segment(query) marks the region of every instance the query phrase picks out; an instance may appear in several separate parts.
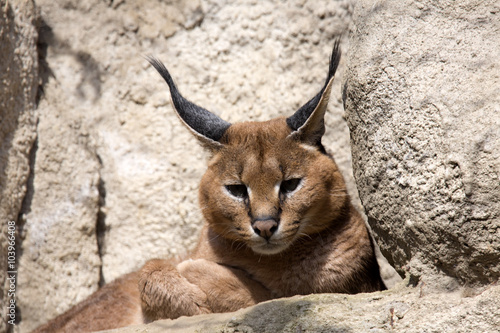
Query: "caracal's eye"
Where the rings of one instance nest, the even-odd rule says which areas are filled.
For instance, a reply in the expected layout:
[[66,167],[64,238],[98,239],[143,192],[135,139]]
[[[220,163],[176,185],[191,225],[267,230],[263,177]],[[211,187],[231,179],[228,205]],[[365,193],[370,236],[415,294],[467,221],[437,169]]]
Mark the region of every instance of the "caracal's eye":
[[244,199],[248,198],[248,191],[246,186],[242,184],[236,184],[232,185],[225,185],[225,187],[230,194],[235,197]]
[[293,178],[291,179],[282,181],[281,185],[280,186],[280,192],[284,194],[287,194],[296,190],[301,181],[301,179],[299,178]]

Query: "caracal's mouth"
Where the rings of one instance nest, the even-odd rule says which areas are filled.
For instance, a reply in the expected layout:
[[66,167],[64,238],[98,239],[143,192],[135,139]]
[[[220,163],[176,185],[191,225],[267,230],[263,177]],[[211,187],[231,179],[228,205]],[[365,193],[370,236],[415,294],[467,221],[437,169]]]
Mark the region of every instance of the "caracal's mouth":
[[261,243],[262,244],[256,244],[251,246],[252,249],[255,253],[265,255],[274,255],[282,252],[288,248],[289,244],[277,242],[273,242],[273,240],[270,241]]
[[275,255],[287,250],[296,238],[297,232],[299,228],[293,228],[284,233],[280,228],[273,234],[267,238],[259,236],[254,233],[250,238],[247,244],[248,244],[253,251],[257,254],[266,255]]

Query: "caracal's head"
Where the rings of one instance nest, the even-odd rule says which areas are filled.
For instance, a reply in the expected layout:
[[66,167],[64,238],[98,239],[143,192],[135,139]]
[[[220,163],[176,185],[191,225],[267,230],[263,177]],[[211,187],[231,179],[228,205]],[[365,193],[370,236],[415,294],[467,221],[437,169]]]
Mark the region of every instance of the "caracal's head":
[[222,237],[243,243],[259,254],[272,255],[283,251],[300,238],[307,237],[332,226],[333,221],[340,215],[349,199],[343,179],[333,159],[326,154],[320,140],[324,132],[324,118],[333,79],[340,58],[339,41],[334,46],[326,83],[319,93],[289,118],[278,118],[264,122],[248,122],[233,124],[228,123],[206,110],[188,101],[180,95],[169,73],[162,63],[153,58],[148,59],[163,77],[169,86],[174,107],[181,120],[211,153],[207,171],[201,181],[199,198],[202,211],[212,230]]

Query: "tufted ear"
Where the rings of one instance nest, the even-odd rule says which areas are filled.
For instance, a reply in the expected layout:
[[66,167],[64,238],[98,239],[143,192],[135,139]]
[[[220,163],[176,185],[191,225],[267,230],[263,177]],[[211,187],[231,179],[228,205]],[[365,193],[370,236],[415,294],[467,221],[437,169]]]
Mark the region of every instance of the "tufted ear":
[[330,60],[328,75],[324,86],[318,94],[310,100],[290,117],[286,119],[288,125],[293,131],[288,137],[299,140],[322,148],[321,139],[325,131],[324,121],[324,117],[327,107],[331,90],[333,79],[339,63],[341,55],[340,46],[340,41],[338,38],[335,42]]
[[148,56],[147,60],[160,74],[166,82],[169,87],[171,96],[172,103],[177,114],[185,126],[191,131],[204,147],[210,150],[217,150],[223,146],[219,141],[231,124],[223,120],[216,115],[203,108],[198,106],[184,98],[179,92],[170,74],[162,62],[152,56]]

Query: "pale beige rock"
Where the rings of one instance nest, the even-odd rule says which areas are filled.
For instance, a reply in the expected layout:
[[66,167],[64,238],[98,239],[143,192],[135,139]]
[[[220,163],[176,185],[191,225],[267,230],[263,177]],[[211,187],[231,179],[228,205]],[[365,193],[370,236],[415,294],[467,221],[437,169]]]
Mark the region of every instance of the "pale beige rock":
[[24,212],[23,243],[23,251],[20,261],[18,287],[18,301],[23,319],[19,327],[19,331],[29,331],[90,295],[98,287],[101,264],[97,246],[96,227],[99,205],[99,163],[91,140],[75,114],[69,119],[56,100],[50,94],[52,82],[47,85],[47,94],[38,109],[40,116],[34,164],[34,179],[28,190],[29,206]]
[[[14,273],[6,273],[10,271],[16,271],[17,267],[8,266],[9,252],[14,252],[17,256],[21,251],[18,240],[15,251],[9,251],[10,236],[17,236],[20,227],[18,219],[18,215],[22,205],[30,170],[29,156],[31,147],[36,137],[35,131],[37,118],[35,109],[38,81],[38,62],[36,50],[36,43],[37,35],[35,25],[37,18],[35,7],[33,1],[8,1],[0,0],[0,7],[0,182],[0,319],[0,332],[6,332],[12,329],[12,325],[8,324],[6,320],[19,320],[19,314],[13,313],[7,306],[11,304],[11,300],[18,300],[13,295],[18,295],[16,288],[10,286],[19,276]],[[17,222],[14,231],[12,222]],[[12,276],[15,279],[6,280]],[[9,234],[10,230],[16,234]],[[9,230],[9,221],[12,226]]]
[[468,333],[473,332],[490,333],[497,332],[500,322],[498,316],[500,305],[497,301],[500,296],[500,286],[490,287],[477,296],[467,297],[461,292],[422,294],[418,288],[410,288],[400,285],[393,290],[368,294],[349,295],[331,294],[319,294],[281,299],[263,303],[231,313],[182,317],[176,320],[160,320],[147,325],[134,326],[105,332],[128,333],[158,333],[162,332],[181,333],[228,333],[239,332],[252,333],[275,332],[291,333],[302,332],[336,332],[341,333],[396,332],[412,333],[429,332],[445,332]]
[[355,175],[363,204],[382,251],[403,275],[406,270],[416,279],[420,278],[428,284],[450,288],[457,282],[470,285],[490,284],[500,278],[500,67],[498,60],[500,56],[500,4],[496,1],[482,1],[462,0],[443,5],[433,1],[358,1],[354,18],[355,29],[350,41],[349,66],[344,79],[344,98],[351,138]]

